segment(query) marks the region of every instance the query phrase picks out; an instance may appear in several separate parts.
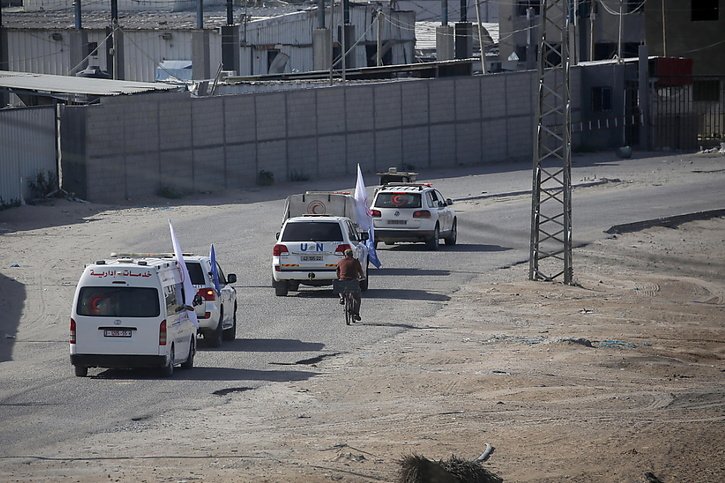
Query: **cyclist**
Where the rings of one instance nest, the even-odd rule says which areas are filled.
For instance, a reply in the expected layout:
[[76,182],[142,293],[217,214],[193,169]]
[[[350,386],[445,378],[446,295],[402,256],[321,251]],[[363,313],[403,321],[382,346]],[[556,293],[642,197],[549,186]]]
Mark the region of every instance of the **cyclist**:
[[[347,248],[344,252],[345,257],[337,263],[337,278],[340,280],[358,280],[364,278],[365,275],[358,259],[354,258],[352,249]],[[354,320],[358,321],[362,320],[359,314],[361,303],[361,298],[360,291],[352,291],[354,301],[353,306],[353,313]],[[342,293],[340,293],[340,304],[344,304],[344,297]]]

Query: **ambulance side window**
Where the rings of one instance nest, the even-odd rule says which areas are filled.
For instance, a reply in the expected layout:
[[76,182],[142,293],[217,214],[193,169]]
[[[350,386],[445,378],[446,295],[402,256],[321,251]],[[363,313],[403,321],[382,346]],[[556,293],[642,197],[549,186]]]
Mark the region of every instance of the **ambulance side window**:
[[177,284],[164,287],[164,291],[166,306],[167,314],[174,314],[178,312],[181,308],[182,303],[181,290],[181,284]]
[[357,232],[356,231],[353,226],[350,222],[346,222],[346,224],[349,236],[351,240],[355,241],[359,241]]
[[226,275],[225,277],[224,273],[218,263],[217,264],[217,268],[219,279],[219,281],[221,285],[225,285],[227,284],[226,279]]

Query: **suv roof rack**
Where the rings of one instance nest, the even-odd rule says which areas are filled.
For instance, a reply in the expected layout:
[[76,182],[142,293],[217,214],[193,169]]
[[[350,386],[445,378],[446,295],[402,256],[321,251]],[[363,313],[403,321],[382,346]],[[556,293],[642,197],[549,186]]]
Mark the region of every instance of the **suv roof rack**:
[[431,183],[415,183],[395,182],[385,183],[382,188],[384,189],[388,187],[406,187],[417,188],[420,190],[433,187]]
[[[110,254],[111,258],[127,259],[144,258],[175,258],[175,254],[167,252],[157,253],[145,253],[123,252],[114,252]],[[194,253],[182,253],[182,256],[194,256]]]

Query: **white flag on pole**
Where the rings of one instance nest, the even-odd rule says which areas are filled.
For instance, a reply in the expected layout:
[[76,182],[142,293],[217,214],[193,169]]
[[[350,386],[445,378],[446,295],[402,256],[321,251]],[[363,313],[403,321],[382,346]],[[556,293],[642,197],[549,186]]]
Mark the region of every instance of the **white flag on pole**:
[[354,196],[356,202],[357,218],[358,225],[362,231],[366,231],[369,237],[366,243],[368,249],[370,262],[378,269],[382,266],[378,258],[375,247],[374,236],[374,228],[372,220],[372,214],[369,208],[367,193],[359,163],[357,166],[357,178]]
[[357,219],[357,223],[362,231],[368,231],[372,224],[372,219],[368,204],[367,192],[365,187],[361,170],[359,164],[357,166],[357,178],[354,196],[355,201],[356,199]]
[[193,301],[195,293],[195,289],[192,285],[188,271],[183,256],[183,252],[177,239],[172,225],[169,219],[169,225],[173,248],[181,272],[184,296],[184,304],[186,308],[188,316],[196,328],[200,327],[193,307]]

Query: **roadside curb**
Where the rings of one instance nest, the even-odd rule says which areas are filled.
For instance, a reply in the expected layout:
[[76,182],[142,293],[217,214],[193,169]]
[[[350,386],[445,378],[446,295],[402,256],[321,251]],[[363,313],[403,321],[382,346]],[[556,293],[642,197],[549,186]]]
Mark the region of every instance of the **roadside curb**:
[[638,231],[655,226],[661,226],[673,228],[690,221],[699,220],[705,220],[725,216],[725,209],[716,209],[666,217],[640,221],[626,224],[614,225],[604,232],[610,234],[620,234]]
[[[483,199],[513,196],[518,196],[532,193],[531,188],[526,190],[513,191],[476,195],[452,198],[453,201],[463,201]],[[612,182],[621,182],[621,180],[617,178],[603,178],[598,180],[580,183],[572,185],[572,189],[588,187],[600,185]]]

